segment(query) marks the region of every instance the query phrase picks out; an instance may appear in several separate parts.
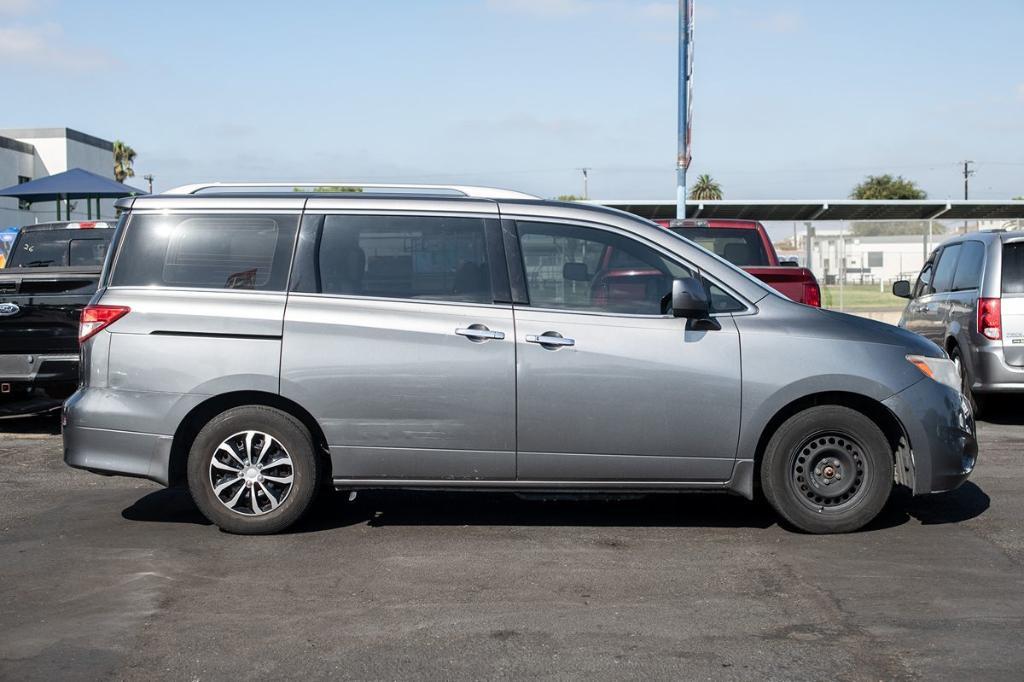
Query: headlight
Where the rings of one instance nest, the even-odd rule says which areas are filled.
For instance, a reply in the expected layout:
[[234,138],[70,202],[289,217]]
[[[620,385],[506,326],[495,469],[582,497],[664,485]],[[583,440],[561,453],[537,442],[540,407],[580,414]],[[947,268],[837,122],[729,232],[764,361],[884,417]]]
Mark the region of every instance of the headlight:
[[960,374],[954,362],[948,359],[930,357],[918,355],[907,355],[906,359],[926,376],[959,392],[961,391],[962,385]]

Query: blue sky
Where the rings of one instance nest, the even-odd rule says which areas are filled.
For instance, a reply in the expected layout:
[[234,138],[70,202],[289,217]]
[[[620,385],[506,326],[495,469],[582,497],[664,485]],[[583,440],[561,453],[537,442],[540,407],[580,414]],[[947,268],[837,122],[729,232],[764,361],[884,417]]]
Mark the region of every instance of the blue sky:
[[[591,166],[590,194],[599,198],[666,198],[674,196],[676,108],[676,3],[641,0],[340,0],[333,2],[61,2],[57,0],[0,0],[0,55],[6,90],[0,127],[66,126],[129,143],[138,151],[136,185],[145,172],[156,175],[156,189],[208,179],[350,179],[494,184],[549,196],[581,191],[580,166]],[[1024,8],[1022,0],[825,2],[697,0],[693,176],[708,171],[722,184],[728,198],[838,198],[869,172],[894,172],[915,180],[935,199],[962,195],[959,160],[977,161],[971,196],[994,199],[1024,194]]]

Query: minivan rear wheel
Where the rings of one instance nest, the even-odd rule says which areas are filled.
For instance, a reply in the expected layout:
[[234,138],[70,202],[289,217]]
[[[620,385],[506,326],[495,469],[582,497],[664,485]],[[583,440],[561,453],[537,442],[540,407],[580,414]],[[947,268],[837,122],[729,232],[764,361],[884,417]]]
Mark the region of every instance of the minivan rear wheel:
[[810,533],[839,533],[857,530],[875,518],[887,502],[893,486],[893,459],[890,445],[879,427],[862,413],[842,406],[816,406],[803,411],[791,417],[779,427],[767,445],[761,467],[761,481],[765,496],[774,509],[793,526]]
[[315,498],[321,473],[312,438],[304,425],[292,416],[278,409],[258,405],[232,408],[213,418],[197,435],[188,456],[188,484],[193,499],[200,510],[209,520],[227,532],[243,534],[265,534],[279,532],[293,524],[309,510]]

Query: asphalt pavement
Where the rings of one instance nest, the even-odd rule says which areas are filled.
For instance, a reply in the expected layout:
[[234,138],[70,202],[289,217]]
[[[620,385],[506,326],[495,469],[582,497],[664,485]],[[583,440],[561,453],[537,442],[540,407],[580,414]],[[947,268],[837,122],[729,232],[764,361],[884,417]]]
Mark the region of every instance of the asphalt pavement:
[[867,531],[841,536],[808,536],[781,528],[767,507],[724,495],[676,494],[625,500],[526,500],[502,493],[363,493],[351,504],[342,493],[323,497],[314,513],[290,534],[268,537],[232,537],[205,523],[186,493],[139,480],[101,477],[65,467],[54,418],[0,423],[0,679],[140,679],[211,680],[241,677],[387,679],[519,678],[832,679],[1022,679],[1024,652],[1024,413],[1010,403],[979,427],[982,454],[972,480],[954,492],[922,498],[899,494]]

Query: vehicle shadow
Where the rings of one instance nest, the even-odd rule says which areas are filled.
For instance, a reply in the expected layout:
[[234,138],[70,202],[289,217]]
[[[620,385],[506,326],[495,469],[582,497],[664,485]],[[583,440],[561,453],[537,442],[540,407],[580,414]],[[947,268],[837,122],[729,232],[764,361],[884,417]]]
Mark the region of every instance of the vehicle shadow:
[[936,525],[960,523],[977,517],[984,513],[990,506],[990,497],[973,482],[968,481],[955,490],[937,494],[914,497],[906,488],[897,488],[885,508],[862,532],[894,527],[907,523],[912,517],[924,525]]
[[39,415],[11,417],[0,418],[0,433],[11,434],[59,435],[61,431],[60,413],[59,409]]
[[1024,425],[1024,413],[1020,410],[1017,396],[994,396],[988,398],[978,422],[1002,425]]
[[[554,497],[546,499],[523,498],[510,493],[476,492],[365,491],[350,503],[346,492],[328,492],[321,495],[311,513],[287,532],[291,534],[318,532],[357,525],[375,527],[398,526],[492,526],[742,528],[767,529],[779,523],[776,516],[764,501],[751,502],[734,496],[696,493],[654,494],[634,497],[598,498],[583,496]],[[881,514],[861,532],[867,532],[900,526],[914,519],[925,525],[958,523],[979,516],[989,508],[990,498],[975,484],[968,482],[957,490],[933,496],[913,497],[906,491],[898,490]],[[155,523],[176,523],[210,525],[195,506],[187,490],[182,487],[156,491],[146,495],[121,512],[124,519],[133,521]]]
[[138,499],[130,506],[124,509],[121,514],[124,519],[131,521],[165,523],[178,523],[204,525],[213,525],[202,514],[195,505],[187,489],[183,487],[165,488],[150,493]]

